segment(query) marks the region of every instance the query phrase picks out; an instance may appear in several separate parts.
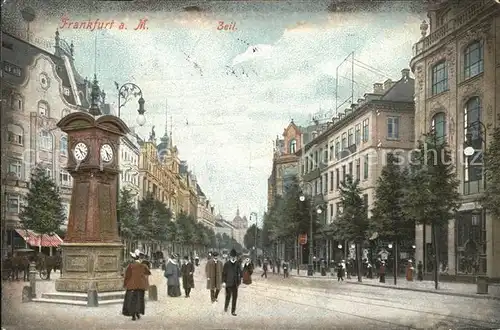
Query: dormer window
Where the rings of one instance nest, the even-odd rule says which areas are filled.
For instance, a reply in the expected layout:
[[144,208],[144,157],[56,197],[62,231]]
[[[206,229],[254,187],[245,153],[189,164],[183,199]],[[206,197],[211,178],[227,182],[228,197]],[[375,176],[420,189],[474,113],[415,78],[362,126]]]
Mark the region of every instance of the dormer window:
[[289,153],[294,154],[296,152],[297,142],[295,139],[292,139],[289,144]]

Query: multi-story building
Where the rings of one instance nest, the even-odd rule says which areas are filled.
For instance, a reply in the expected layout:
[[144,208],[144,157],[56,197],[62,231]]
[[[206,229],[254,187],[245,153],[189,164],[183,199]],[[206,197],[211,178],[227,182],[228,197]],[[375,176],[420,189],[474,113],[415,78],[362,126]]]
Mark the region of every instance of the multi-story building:
[[215,218],[215,234],[223,235],[225,234],[230,237],[234,239],[234,232],[235,228],[234,226],[231,222],[227,221],[223,218],[221,214],[218,214]]
[[130,191],[133,196],[134,203],[138,208],[138,203],[142,198],[142,192],[140,188],[139,162],[140,150],[139,141],[138,137],[133,132],[128,134],[121,139],[119,151],[120,159],[120,168],[121,172],[120,177],[120,190],[125,189]]
[[244,246],[244,237],[248,229],[248,220],[246,216],[241,217],[240,214],[239,207],[236,212],[236,216],[235,217],[232,221],[233,228],[233,237],[237,242],[243,246]]
[[209,228],[214,229],[215,225],[215,221],[214,206],[210,204],[210,200],[206,196],[199,185],[197,184],[198,207],[197,214],[197,221],[201,223]]
[[[414,45],[414,56],[410,64],[416,78],[415,91],[416,116],[415,125],[416,137],[432,129],[447,142],[454,152],[453,158],[455,162],[457,175],[461,182],[459,190],[462,196],[462,203],[458,214],[441,233],[440,246],[441,270],[451,275],[462,275],[475,273],[486,274],[491,278],[500,279],[500,222],[485,210],[476,202],[483,192],[485,183],[481,165],[474,161],[480,155],[490,141],[489,134],[493,128],[500,126],[500,52],[498,46],[500,42],[500,5],[494,1],[482,0],[478,1],[441,1],[432,3],[428,9],[429,25],[424,21],[421,25],[422,38]],[[432,236],[430,227],[417,226],[416,235],[416,260],[422,260],[428,271],[432,266]],[[463,152],[465,146],[472,146],[477,151],[472,156],[466,157]]]
[[[2,214],[4,234],[4,241],[11,247],[24,247],[23,234],[18,233],[20,226],[19,214],[23,199],[27,192],[31,171],[36,165],[45,166],[47,172],[59,186],[65,206],[69,210],[72,186],[72,176],[64,169],[67,161],[67,136],[57,128],[56,123],[64,116],[75,111],[84,111],[89,108],[90,82],[80,76],[75,69],[73,55],[74,47],[61,39],[57,31],[55,37],[55,52],[51,53],[4,30],[2,34],[2,157]],[[101,100],[103,104],[105,95],[101,92]],[[43,240],[50,243],[52,239]]]
[[180,195],[180,202],[181,210],[187,214],[192,216],[197,219],[198,202],[197,185],[196,178],[193,173],[189,171],[187,161],[181,161],[180,168],[180,178],[179,182],[180,192],[179,197]]
[[318,124],[313,126],[303,127],[297,126],[292,120],[282,134],[283,138],[276,137],[273,153],[273,157],[271,174],[268,179],[268,210],[272,207],[277,196],[283,196],[290,185],[294,183],[297,178],[298,172],[298,164],[299,158],[298,154],[302,147],[315,137],[327,126],[323,124]]
[[[341,211],[340,204],[340,189],[341,184],[348,174],[355,180],[359,180],[365,202],[370,206],[373,202],[376,183],[389,153],[404,153],[412,149],[414,145],[413,123],[414,117],[414,104],[413,100],[414,86],[414,79],[409,77],[410,69],[403,69],[401,78],[397,81],[387,80],[383,83],[375,83],[373,92],[365,94],[364,97],[333,119],[326,130],[315,138],[301,150],[301,180],[310,184],[304,186],[304,190],[313,197],[315,205],[323,208],[322,219],[324,225],[331,224]],[[313,255],[329,260],[341,258],[344,254],[345,242],[334,241],[329,232],[321,232],[315,237],[316,247]],[[305,245],[306,255],[310,252]],[[342,249],[337,248],[342,245]]]

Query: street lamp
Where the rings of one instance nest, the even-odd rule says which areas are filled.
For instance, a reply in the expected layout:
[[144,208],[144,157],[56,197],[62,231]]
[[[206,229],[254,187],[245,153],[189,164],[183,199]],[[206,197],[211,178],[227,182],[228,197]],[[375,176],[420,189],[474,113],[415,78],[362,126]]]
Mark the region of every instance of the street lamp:
[[255,221],[254,238],[254,245],[253,249],[254,253],[254,261],[256,264],[257,258],[257,238],[258,232],[257,225],[258,217],[256,212],[252,212],[250,213],[250,217],[251,219],[252,215],[255,217]]
[[[310,206],[309,210],[310,216],[309,231],[309,250],[308,267],[307,274],[308,276],[312,276],[314,272],[313,265],[313,251],[314,247],[313,242],[313,220],[314,222],[313,214],[314,202],[311,193],[310,200]],[[308,186],[309,190],[309,191],[313,192],[313,187],[311,183],[309,182],[303,182],[302,185]],[[306,201],[306,197],[303,193],[299,196],[299,200],[302,202]],[[318,215],[322,213],[322,211],[320,207],[319,206],[316,211]]]
[[[116,116],[120,119],[121,112],[121,108],[127,104],[130,99],[135,97],[139,97],[138,104],[139,106],[137,111],[138,115],[136,121],[139,126],[143,126],[147,120],[144,115],[145,111],[144,106],[145,102],[142,91],[139,86],[133,83],[126,83],[121,86],[115,81],[115,85],[118,93],[118,104]],[[120,185],[120,178],[118,175],[116,185],[116,197],[117,221],[119,233],[121,232],[120,220],[119,207]]]

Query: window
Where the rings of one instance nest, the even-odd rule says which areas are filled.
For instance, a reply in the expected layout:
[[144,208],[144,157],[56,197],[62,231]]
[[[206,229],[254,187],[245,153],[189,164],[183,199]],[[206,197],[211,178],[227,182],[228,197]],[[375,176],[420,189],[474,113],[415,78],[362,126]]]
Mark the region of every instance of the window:
[[289,144],[289,153],[293,154],[297,151],[296,150],[297,143],[295,139],[292,139]]
[[356,162],[356,178],[357,180],[361,180],[360,167],[361,167],[360,164],[360,159],[357,159]]
[[464,80],[475,76],[483,72],[484,67],[483,60],[483,45],[481,41],[475,41],[466,48],[464,52]]
[[20,211],[20,199],[19,195],[12,194],[8,194],[7,197],[7,211],[10,213],[19,213]]
[[351,161],[348,165],[348,173],[352,178],[353,172],[353,164]]
[[340,216],[342,212],[342,208],[341,204],[342,206],[341,202],[337,202],[339,203],[336,203],[336,215],[339,216]]
[[334,185],[334,172],[332,171],[330,171],[330,191],[333,191]]
[[368,165],[369,167],[369,156],[367,153],[364,157],[364,162],[363,166],[364,174],[364,178],[365,180],[368,179],[369,170]]
[[3,71],[17,77],[21,77],[22,71],[23,70],[19,67],[13,64],[12,64],[5,61],[3,63]]
[[11,98],[11,106],[13,110],[19,111],[23,111],[23,101],[22,96],[14,92]]
[[369,203],[368,194],[363,194],[363,206],[366,208],[367,214],[369,210],[368,203]]
[[70,90],[68,87],[63,87],[63,95],[68,96],[70,96],[71,95]]
[[50,132],[43,130],[40,133],[40,148],[47,150],[51,150],[52,148],[52,136]]
[[61,114],[61,118],[62,118],[70,114],[71,113],[69,109],[63,109]]
[[336,189],[339,189],[340,184],[340,180],[339,169],[337,169],[335,170],[336,184]]
[[358,145],[360,144],[361,140],[361,124],[357,124],[355,127],[355,144]]
[[352,128],[348,130],[348,147],[352,146],[354,143],[354,129]]
[[60,154],[63,155],[67,155],[67,137],[65,136],[61,136],[60,141]]
[[329,204],[330,212],[330,219],[333,220],[334,216],[334,206],[333,204]]
[[363,136],[362,138],[363,142],[367,142],[369,139],[368,134],[369,136],[369,119],[365,119],[363,122]]
[[346,170],[346,166],[344,164],[342,167],[342,172],[343,176],[342,181],[345,182],[347,174]]
[[328,171],[324,176],[323,193],[326,194],[328,193]]
[[50,165],[48,165],[45,170],[48,177],[50,178],[54,177],[52,175],[52,166]]
[[333,159],[334,151],[334,144],[332,143],[329,148],[329,160],[332,160]]
[[326,164],[328,163],[328,148],[329,147],[325,146],[323,158],[323,163]]
[[22,179],[22,162],[19,160],[10,160],[9,163],[9,168],[8,170],[9,174],[14,174],[16,175],[18,179]]
[[319,187],[318,182],[319,184],[318,180],[315,180],[314,195],[317,195],[318,193],[318,185]]
[[415,129],[414,131],[415,123],[415,119],[416,118],[412,117],[410,119],[410,126],[412,129],[411,128],[409,135],[410,133],[410,141],[414,141],[415,139]]
[[480,125],[481,115],[481,107],[479,97],[474,97],[469,99],[464,110],[464,134],[466,145],[473,147],[475,151],[474,154],[466,159],[465,163],[464,182],[474,181],[478,181],[482,179],[482,166],[478,165],[482,163],[483,137],[482,126]]
[[443,92],[448,90],[448,79],[447,64],[444,60],[434,66],[432,69],[432,95],[435,95]]
[[22,127],[18,125],[9,124],[8,127],[8,142],[13,144],[22,145],[23,145],[23,140],[24,132]]
[[342,150],[348,149],[347,148],[347,133],[343,133],[342,136]]
[[48,104],[43,101],[39,101],[38,104],[38,113],[41,117],[42,116],[48,117],[49,115]]
[[388,139],[398,139],[399,137],[399,117],[388,117],[387,119]]
[[335,143],[335,155],[337,159],[338,157],[338,156],[341,150],[340,147],[341,147],[340,143],[340,139],[338,138],[336,138]]
[[441,112],[434,115],[431,121],[431,129],[435,136],[438,142],[444,142],[446,137],[446,118],[445,113]]
[[61,170],[59,174],[59,179],[60,185],[65,186],[71,186],[72,179],[70,174],[67,172],[63,170]]

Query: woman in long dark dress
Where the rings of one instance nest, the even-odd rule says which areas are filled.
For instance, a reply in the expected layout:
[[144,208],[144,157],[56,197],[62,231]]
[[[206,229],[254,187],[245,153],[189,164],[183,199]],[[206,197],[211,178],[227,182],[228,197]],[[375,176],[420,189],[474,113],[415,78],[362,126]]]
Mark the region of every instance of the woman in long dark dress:
[[140,314],[145,315],[145,299],[144,301],[145,292],[148,288],[148,277],[151,273],[148,267],[140,259],[140,251],[136,250],[134,253],[130,253],[134,259],[134,262],[130,263],[125,271],[124,282],[124,286],[126,290],[122,311],[122,314],[126,316],[131,316],[133,321],[140,318]]

